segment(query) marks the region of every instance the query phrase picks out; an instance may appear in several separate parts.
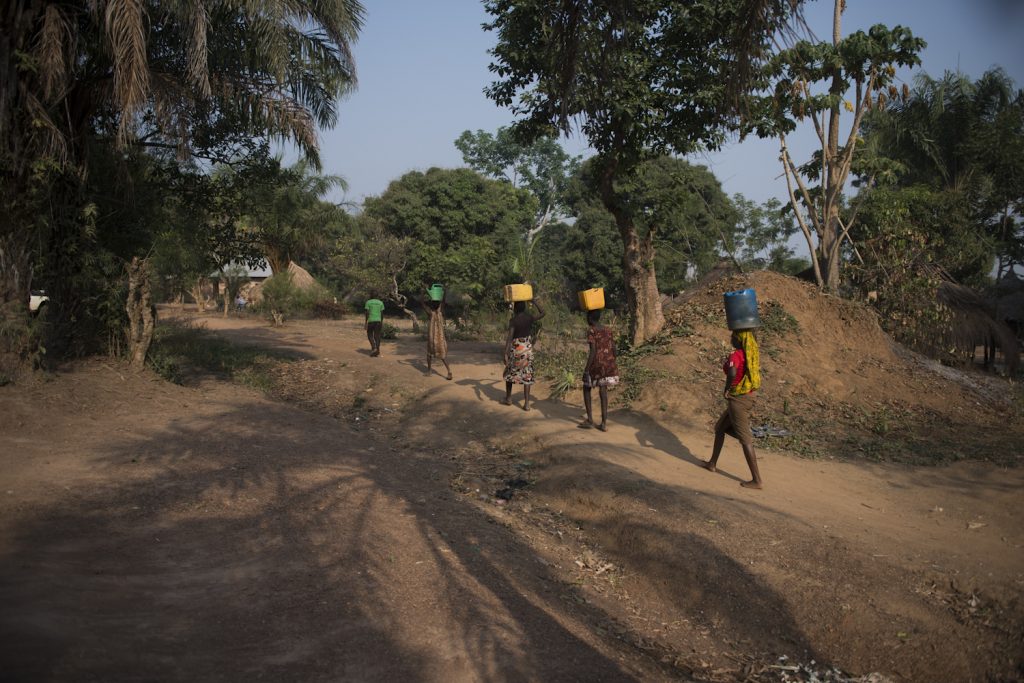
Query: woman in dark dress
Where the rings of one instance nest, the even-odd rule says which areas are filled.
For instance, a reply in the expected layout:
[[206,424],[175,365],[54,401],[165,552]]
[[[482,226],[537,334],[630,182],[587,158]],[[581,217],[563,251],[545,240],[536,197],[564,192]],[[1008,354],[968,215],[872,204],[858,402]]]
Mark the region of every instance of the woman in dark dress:
[[591,391],[594,386],[598,386],[600,399],[602,420],[597,428],[602,431],[607,431],[606,417],[608,408],[608,387],[617,385],[619,381],[615,356],[613,332],[600,324],[601,309],[588,311],[587,316],[589,327],[587,337],[589,348],[589,354],[583,377],[583,394],[587,417],[579,426],[585,428],[593,428],[592,399]]
[[515,302],[513,306],[513,315],[510,320],[504,352],[506,393],[503,404],[512,405],[511,397],[513,384],[522,384],[524,388],[524,410],[529,410],[530,388],[534,382],[533,349],[533,341],[532,330],[534,323],[544,317],[544,311],[537,301],[532,301],[537,313],[532,315],[526,311],[527,302]]

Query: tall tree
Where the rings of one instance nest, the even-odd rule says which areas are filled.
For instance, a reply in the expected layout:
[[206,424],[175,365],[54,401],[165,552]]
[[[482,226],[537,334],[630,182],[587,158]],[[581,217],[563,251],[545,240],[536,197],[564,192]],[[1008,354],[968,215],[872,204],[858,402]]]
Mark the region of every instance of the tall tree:
[[[350,46],[362,24],[363,6],[355,0],[207,4],[180,0],[11,0],[0,16],[0,212],[9,218],[0,225],[0,327],[10,330],[23,319],[34,270],[40,259],[55,257],[44,250],[74,234],[88,235],[84,182],[90,147],[103,146],[167,149],[183,157],[198,150],[225,150],[224,142],[271,136],[293,140],[315,164],[317,160],[317,127],[331,127],[336,119],[336,99],[356,84]],[[16,350],[4,334],[0,356],[7,357]],[[80,268],[73,259],[64,259],[68,268]]]
[[[544,228],[555,218],[565,214],[565,197],[570,180],[579,168],[580,159],[569,155],[553,137],[539,137],[528,144],[518,140],[510,128],[502,127],[493,135],[480,129],[474,133],[465,130],[454,143],[463,155],[463,161],[471,168],[487,176],[508,182],[518,188],[527,189],[538,201],[538,209],[533,221],[523,235],[523,253],[530,256],[536,240]],[[522,263],[520,270],[528,278],[530,269],[527,263]]]
[[[922,74],[916,78],[913,89],[866,117],[862,130],[867,146],[875,155],[865,169],[857,170],[863,176],[869,176],[873,169],[888,163],[892,170],[885,182],[903,188],[923,186],[933,191],[960,195],[955,201],[973,210],[957,213],[972,224],[958,229],[973,245],[961,247],[976,254],[980,248],[997,260],[996,278],[1001,278],[1018,265],[1024,265],[1024,94],[1001,69],[992,69],[974,82],[964,74],[948,72],[938,79]],[[989,274],[990,264],[976,258],[966,263],[960,258],[943,265],[960,278]]]
[[499,303],[500,287],[512,277],[509,255],[517,253],[522,227],[529,224],[536,211],[537,200],[526,191],[514,188],[510,184],[486,178],[469,169],[446,169],[432,168],[425,172],[411,172],[392,182],[381,196],[366,199],[363,214],[379,223],[387,233],[399,238],[410,238],[410,253],[407,266],[399,278],[399,290],[408,293],[419,293],[424,285],[439,281],[470,296],[478,302]]
[[[761,137],[777,137],[791,205],[808,245],[817,282],[823,288],[834,290],[840,285],[841,248],[851,227],[841,216],[845,189],[854,161],[861,121],[872,106],[884,106],[887,98],[898,95],[893,83],[896,65],[911,66],[920,63],[918,54],[926,44],[904,27],[888,28],[879,24],[866,31],[857,31],[843,38],[840,24],[847,0],[834,0],[831,41],[802,40],[773,57],[765,70],[765,79],[772,94],[755,102],[747,130],[754,128]],[[812,123],[820,145],[810,162],[800,165],[791,155],[786,136],[807,119]],[[841,141],[841,115],[844,108],[853,115],[848,130]]]
[[[305,254],[324,249],[338,234],[346,216],[341,206],[326,200],[326,195],[334,188],[346,189],[347,185],[341,176],[318,174],[308,160],[300,160],[288,168],[282,168],[280,158],[263,160],[262,171],[246,189],[247,209],[243,218],[243,229],[251,241],[260,247],[272,271],[276,274],[287,270],[289,263]],[[229,167],[225,172],[233,172]]]
[[736,53],[756,57],[764,50],[772,33],[787,19],[794,3],[785,1],[717,0],[487,0],[485,7],[494,20],[484,27],[497,33],[491,68],[498,78],[486,91],[497,104],[510,107],[519,118],[514,129],[526,140],[565,131],[575,122],[596,152],[600,194],[606,209],[614,216],[623,246],[623,275],[633,343],[640,343],[657,333],[664,324],[654,264],[658,226],[653,225],[643,235],[637,228],[637,215],[622,202],[618,183],[629,180],[643,160],[671,152],[684,154],[698,148],[718,146],[735,111],[729,106],[731,77],[737,72]]

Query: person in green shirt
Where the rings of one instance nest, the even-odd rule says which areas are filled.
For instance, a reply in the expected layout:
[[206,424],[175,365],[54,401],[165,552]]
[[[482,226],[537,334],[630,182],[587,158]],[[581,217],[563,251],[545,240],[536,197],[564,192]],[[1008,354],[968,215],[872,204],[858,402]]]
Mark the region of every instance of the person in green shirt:
[[380,356],[380,344],[383,319],[384,303],[380,300],[376,298],[371,298],[365,304],[365,327],[371,347],[371,356]]

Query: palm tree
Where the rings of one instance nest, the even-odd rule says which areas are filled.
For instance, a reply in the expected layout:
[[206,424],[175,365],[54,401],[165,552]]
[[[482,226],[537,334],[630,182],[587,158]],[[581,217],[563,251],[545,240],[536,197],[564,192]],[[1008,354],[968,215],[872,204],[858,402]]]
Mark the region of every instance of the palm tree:
[[[0,14],[0,213],[8,218],[0,224],[0,357],[0,367],[24,345],[24,336],[10,331],[24,327],[33,267],[49,229],[82,220],[83,200],[73,189],[80,188],[90,145],[146,146],[186,157],[193,153],[231,156],[232,146],[258,137],[292,140],[315,168],[319,166],[317,128],[335,125],[338,99],[357,84],[351,49],[363,22],[364,10],[360,0],[9,0]],[[58,179],[71,191],[53,191]],[[55,195],[60,201],[57,210],[48,201]]]

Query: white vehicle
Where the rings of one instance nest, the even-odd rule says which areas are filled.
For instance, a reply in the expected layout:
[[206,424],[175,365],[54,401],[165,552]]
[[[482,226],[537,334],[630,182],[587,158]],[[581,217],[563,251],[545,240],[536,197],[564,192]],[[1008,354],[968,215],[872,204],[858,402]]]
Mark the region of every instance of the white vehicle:
[[49,299],[45,292],[41,290],[33,290],[30,295],[30,311],[33,315],[37,315],[42,309],[44,309]]

